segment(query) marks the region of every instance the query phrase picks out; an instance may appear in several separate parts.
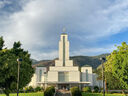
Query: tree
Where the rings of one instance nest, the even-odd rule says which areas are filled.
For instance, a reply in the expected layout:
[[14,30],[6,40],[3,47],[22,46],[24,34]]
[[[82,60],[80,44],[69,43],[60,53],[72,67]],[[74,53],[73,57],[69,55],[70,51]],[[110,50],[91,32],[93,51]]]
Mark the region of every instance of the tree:
[[0,37],[0,49],[1,51],[4,46],[4,42],[3,37]]
[[[107,89],[111,89],[109,90],[116,89],[121,89],[120,86],[119,80],[117,78],[116,80],[116,76],[115,78],[110,71],[106,71],[104,72],[105,80],[105,87],[107,92]],[[97,80],[103,80],[102,75],[102,66],[101,65],[95,70],[97,71],[95,71],[97,75],[98,75]],[[102,65],[106,66],[105,63]],[[104,68],[107,69],[107,67]],[[108,68],[109,70],[111,69],[109,68]]]
[[[30,53],[29,55],[28,51],[23,51],[25,50],[21,48],[21,43],[19,42],[14,42],[13,48],[9,49],[1,49],[0,52],[0,88],[4,90],[4,94],[5,92],[6,96],[9,96],[9,94],[12,90],[16,90],[17,78],[17,72],[18,67],[17,58],[22,58],[23,60],[21,64],[20,65],[20,73],[19,88],[23,88],[24,87],[30,82],[34,72],[34,69],[32,67],[32,62],[30,58]],[[5,40],[1,39],[0,38],[0,42]],[[2,46],[1,48],[3,48]]]
[[111,86],[115,85],[117,85],[115,86],[121,89],[128,89],[128,45],[124,42],[123,41],[122,46],[118,46],[116,51],[115,49],[107,58],[107,62],[105,63],[105,67],[106,79],[108,79],[110,85],[111,83]]

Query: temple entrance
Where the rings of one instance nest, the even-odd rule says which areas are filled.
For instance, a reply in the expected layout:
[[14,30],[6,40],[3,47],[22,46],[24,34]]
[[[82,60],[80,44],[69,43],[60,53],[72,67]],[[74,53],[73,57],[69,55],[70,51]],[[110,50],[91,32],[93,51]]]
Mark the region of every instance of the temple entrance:
[[69,84],[58,84],[58,89],[67,90],[69,90],[70,89]]

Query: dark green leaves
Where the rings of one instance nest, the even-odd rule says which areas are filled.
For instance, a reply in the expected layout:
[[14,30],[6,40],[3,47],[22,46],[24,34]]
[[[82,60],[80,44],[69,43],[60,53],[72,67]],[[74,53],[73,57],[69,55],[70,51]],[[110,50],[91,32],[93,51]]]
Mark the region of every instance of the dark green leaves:
[[20,75],[19,88],[23,88],[24,87],[30,82],[34,72],[34,69],[32,67],[32,62],[30,58],[30,53],[29,55],[28,51],[23,51],[25,50],[21,48],[21,43],[19,42],[14,42],[13,48],[9,49],[3,49],[4,42],[1,36],[0,41],[0,49],[1,47],[0,54],[0,89],[5,89],[4,93],[5,92],[7,94],[13,90],[16,90],[17,77],[18,64],[17,60],[18,58],[22,58],[22,61],[20,65],[20,73],[19,71]]

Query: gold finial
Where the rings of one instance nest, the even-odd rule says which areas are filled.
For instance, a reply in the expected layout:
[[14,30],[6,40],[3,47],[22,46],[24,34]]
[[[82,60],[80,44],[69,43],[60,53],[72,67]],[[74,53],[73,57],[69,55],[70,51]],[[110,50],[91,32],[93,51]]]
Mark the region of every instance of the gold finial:
[[66,32],[66,28],[64,26],[62,30],[64,32]]

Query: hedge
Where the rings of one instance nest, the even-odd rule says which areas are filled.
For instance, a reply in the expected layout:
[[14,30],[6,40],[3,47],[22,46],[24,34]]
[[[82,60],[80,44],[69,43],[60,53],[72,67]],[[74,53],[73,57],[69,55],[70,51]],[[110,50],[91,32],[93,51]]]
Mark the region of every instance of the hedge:
[[44,92],[44,96],[53,96],[55,92],[55,89],[52,85],[51,87],[47,87],[45,91]]
[[81,92],[78,87],[73,87],[70,89],[72,96],[82,96]]

